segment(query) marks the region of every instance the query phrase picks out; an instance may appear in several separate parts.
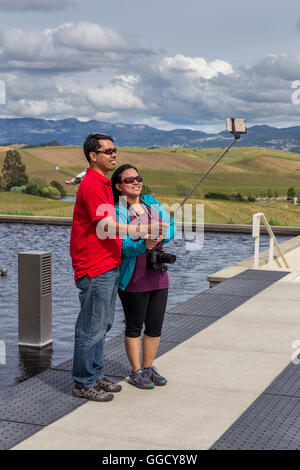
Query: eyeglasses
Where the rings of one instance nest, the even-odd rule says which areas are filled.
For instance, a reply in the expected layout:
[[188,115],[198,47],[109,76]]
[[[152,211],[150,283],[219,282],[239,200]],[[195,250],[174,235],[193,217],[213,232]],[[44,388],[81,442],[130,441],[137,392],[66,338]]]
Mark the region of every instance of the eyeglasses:
[[142,176],[138,175],[139,176],[135,176],[125,177],[121,182],[126,184],[130,184],[134,182],[135,180],[139,183],[141,183],[143,180]]
[[103,153],[107,155],[109,155],[116,154],[117,152],[117,148],[114,147],[114,148],[107,149],[102,151],[100,150],[95,151],[95,153]]

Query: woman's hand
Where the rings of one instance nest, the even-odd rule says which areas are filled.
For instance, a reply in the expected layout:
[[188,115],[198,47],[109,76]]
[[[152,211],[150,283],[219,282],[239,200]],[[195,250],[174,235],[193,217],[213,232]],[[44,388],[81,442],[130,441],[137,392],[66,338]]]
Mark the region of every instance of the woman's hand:
[[145,240],[145,245],[147,250],[151,250],[158,244],[163,240],[163,236],[162,235],[157,239],[149,239]]
[[148,226],[148,234],[151,239],[155,240],[162,235],[164,235],[168,229],[169,228],[169,224],[164,222],[154,222],[152,221]]

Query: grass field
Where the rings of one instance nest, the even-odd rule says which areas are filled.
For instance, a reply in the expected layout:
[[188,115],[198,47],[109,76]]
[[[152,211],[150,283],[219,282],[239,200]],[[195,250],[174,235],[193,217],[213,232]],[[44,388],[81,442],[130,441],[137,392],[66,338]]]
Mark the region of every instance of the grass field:
[[[272,201],[267,204],[245,203],[230,201],[203,200],[204,193],[214,191],[230,194],[239,192],[246,197],[250,195],[259,196],[271,189],[284,197],[290,185],[300,192],[300,154],[267,149],[237,147],[232,149],[216,167],[196,192],[194,202],[205,202],[205,221],[213,223],[251,223],[252,213],[262,211],[273,221],[273,225],[300,225],[300,207],[285,203]],[[126,148],[122,147],[118,149],[118,164],[130,163],[137,167],[143,176],[145,183],[159,199],[171,204],[183,197],[221,153],[223,149],[184,149],[180,148],[152,149]],[[60,146],[19,150],[29,178],[39,176],[49,181],[56,180],[61,183],[77,174],[88,166],[81,147],[64,147]],[[26,195],[0,192],[0,213],[24,213],[37,215],[72,216],[73,203],[57,201]],[[0,169],[2,167],[7,148],[0,147]],[[69,195],[76,195],[77,186],[65,186]],[[55,171],[58,164],[60,171]]]
[[[188,202],[191,204],[204,204],[205,223],[252,224],[252,215],[257,212],[264,212],[271,225],[300,226],[300,206],[294,206],[288,203],[271,203],[267,204],[247,203],[231,201],[207,200],[193,198]],[[40,197],[23,194],[0,192],[0,214],[7,214],[27,215],[65,217],[72,217],[74,206],[73,202],[56,201]],[[171,205],[181,200],[177,197],[159,197],[161,202]]]
[[38,215],[45,216],[43,215],[62,217],[72,217],[73,213],[74,203],[72,202],[57,201],[41,197],[24,194],[20,194],[8,192],[0,192],[0,214],[34,215]]

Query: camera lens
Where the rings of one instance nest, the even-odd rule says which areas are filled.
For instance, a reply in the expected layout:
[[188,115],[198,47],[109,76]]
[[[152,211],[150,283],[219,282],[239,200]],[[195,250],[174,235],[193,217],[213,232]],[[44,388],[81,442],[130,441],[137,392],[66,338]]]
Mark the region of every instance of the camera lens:
[[158,262],[161,263],[166,263],[171,264],[175,263],[176,259],[176,255],[168,253],[162,252],[158,254]]

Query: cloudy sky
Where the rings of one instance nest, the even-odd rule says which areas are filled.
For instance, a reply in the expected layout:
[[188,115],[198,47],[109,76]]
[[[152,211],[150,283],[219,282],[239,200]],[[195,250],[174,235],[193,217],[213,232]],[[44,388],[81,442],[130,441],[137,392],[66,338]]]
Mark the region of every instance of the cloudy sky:
[[291,86],[300,86],[300,6],[297,0],[228,0],[224,2],[217,0],[203,1],[195,0],[0,0],[0,78],[6,87],[6,104],[0,104],[1,117],[37,117],[55,119],[74,117],[85,120],[94,119],[115,122],[142,123],[165,129],[184,127],[211,131],[223,129],[225,117],[245,117],[248,124],[266,124],[284,127],[300,124],[300,92],[293,104],[292,96],[297,90]]

